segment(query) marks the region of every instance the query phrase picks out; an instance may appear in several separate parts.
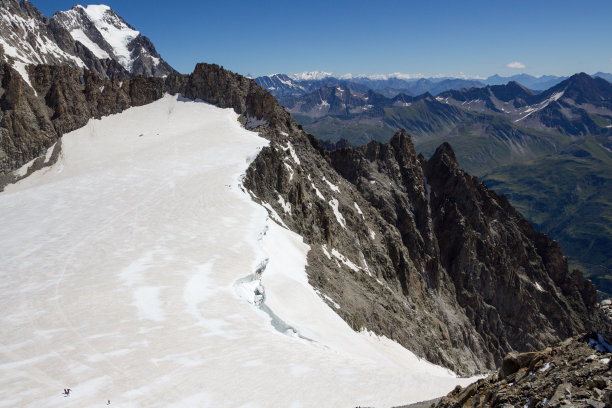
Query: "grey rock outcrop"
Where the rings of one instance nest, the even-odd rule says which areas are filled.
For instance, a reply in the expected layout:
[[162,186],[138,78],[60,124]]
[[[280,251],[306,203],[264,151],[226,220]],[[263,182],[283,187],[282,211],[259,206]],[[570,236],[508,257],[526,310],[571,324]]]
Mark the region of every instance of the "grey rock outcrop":
[[594,348],[588,345],[598,345],[596,339],[575,337],[556,345],[537,352],[508,354],[504,359],[500,371],[465,388],[458,387],[436,404],[432,405],[437,408],[464,407],[571,407],[610,407],[612,403],[612,353],[600,347]]
[[163,83],[162,79],[137,77],[129,80],[104,79],[90,72],[81,73],[68,66],[37,65],[28,67],[33,90],[7,62],[0,62],[0,135],[0,189],[8,182],[13,181],[12,171],[41,155],[65,133],[85,125],[89,119],[120,112],[129,107],[149,103],[163,96]]

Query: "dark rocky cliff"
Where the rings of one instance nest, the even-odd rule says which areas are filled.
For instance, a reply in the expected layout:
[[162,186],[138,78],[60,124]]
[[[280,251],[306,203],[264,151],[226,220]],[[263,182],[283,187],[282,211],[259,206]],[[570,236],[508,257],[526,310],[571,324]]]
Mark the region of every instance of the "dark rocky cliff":
[[28,67],[33,90],[7,62],[0,62],[0,171],[0,189],[8,182],[14,181],[12,171],[41,155],[65,133],[85,125],[89,119],[120,112],[129,107],[149,103],[161,97],[164,91],[163,79],[138,77],[124,80],[109,80],[87,71],[82,74],[68,66],[40,65]]
[[425,358],[465,374],[496,368],[507,351],[536,349],[589,328],[591,315],[597,313],[593,286],[577,274],[570,275],[558,245],[534,230],[505,201],[458,167],[450,146],[443,144],[429,162],[416,155],[410,137],[401,131],[387,144],[374,143],[358,148],[346,148],[328,154],[314,137],[304,132],[272,96],[252,81],[215,65],[199,64],[191,75],[172,74],[165,78],[102,79],[93,73],[81,74],[69,67],[45,66],[30,67],[30,77],[37,94],[6,63],[0,66],[1,83],[0,103],[2,107],[0,171],[6,182],[15,180],[12,171],[46,151],[64,133],[82,126],[91,118],[119,112],[129,107],[150,103],[168,92],[234,109],[247,128],[254,128],[270,141],[249,168],[243,184],[255,200],[269,205],[287,227],[302,235],[310,245],[307,270],[311,284],[320,291],[324,300],[356,330],[369,330],[390,337]]
[[[417,272],[405,266],[409,263],[397,257],[394,246],[388,246],[388,256],[395,258],[393,264],[404,295],[411,299],[416,280],[423,279],[427,284],[423,299],[428,295],[437,302],[442,302],[447,306],[427,313],[437,313],[447,333],[439,339],[457,350],[466,345],[486,367],[492,361],[499,362],[502,356],[510,349],[529,350],[540,348],[554,341],[585,330],[589,310],[596,306],[594,286],[578,277],[573,282],[558,245],[542,234],[538,234],[508,203],[506,199],[488,190],[483,184],[460,169],[449,144],[441,145],[429,161],[417,156],[409,136],[399,131],[387,145],[374,142],[359,148],[338,149],[330,154],[332,166],[346,179],[356,186],[362,195],[401,236],[401,242]],[[406,322],[399,328],[409,333],[415,330],[412,322]],[[426,308],[426,300],[417,307]]]

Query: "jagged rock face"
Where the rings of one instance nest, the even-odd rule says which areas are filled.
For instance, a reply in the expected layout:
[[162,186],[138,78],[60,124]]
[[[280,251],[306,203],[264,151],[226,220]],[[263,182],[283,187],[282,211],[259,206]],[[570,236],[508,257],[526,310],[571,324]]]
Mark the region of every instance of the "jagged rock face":
[[164,92],[164,81],[160,78],[150,78],[136,77],[130,80],[104,79],[90,72],[81,73],[66,65],[59,66],[41,65],[27,67],[32,88],[24,81],[21,75],[6,62],[0,62],[0,105],[2,109],[0,116],[0,189],[7,183],[15,180],[12,171],[42,154],[57,141],[61,135],[85,125],[89,119],[120,112],[128,107],[146,104],[160,98]]
[[25,163],[41,154],[57,140],[57,133],[50,119],[47,107],[43,100],[35,95],[33,90],[23,80],[20,74],[10,67],[8,63],[0,62],[0,188],[13,179],[10,171],[18,168]]
[[67,50],[74,46],[69,34],[61,30],[54,30],[57,26],[51,25],[37,9],[28,2],[19,2],[15,0],[1,0],[0,5],[0,45],[2,45],[7,56],[27,64],[56,64],[67,63],[73,66],[82,66],[82,62],[75,57],[74,53]]
[[131,69],[131,73],[137,75],[160,77],[162,77],[175,72],[175,71],[169,64],[164,61],[156,50],[149,38],[145,36],[139,35],[133,41],[129,43],[128,48],[133,58]]
[[[62,134],[85,124],[89,118],[118,112],[131,106],[148,103],[168,92],[235,109],[246,127],[254,128],[270,141],[253,162],[245,175],[244,185],[254,199],[268,208],[271,218],[302,235],[310,245],[307,271],[311,282],[323,299],[356,330],[366,329],[390,337],[421,356],[465,374],[493,368],[510,349],[527,350],[583,329],[593,308],[592,286],[577,275],[569,276],[558,247],[544,236],[536,234],[505,202],[458,168],[449,147],[444,145],[428,163],[416,155],[409,136],[400,131],[388,144],[372,143],[364,147],[327,153],[315,138],[305,133],[278,102],[254,82],[215,65],[199,64],[191,76],[172,74],[165,78],[102,79],[93,73],[83,75],[69,67],[36,66],[28,68],[36,94],[6,62],[2,79],[3,130],[1,171],[5,175],[43,152]],[[20,132],[13,124],[30,127]],[[538,324],[538,333],[529,333]]]
[[[286,225],[302,234],[312,246],[308,270],[311,282],[339,306],[338,313],[356,329],[369,329],[393,338],[420,355],[464,373],[495,367],[508,350],[533,350],[564,337],[583,331],[588,324],[588,311],[595,306],[595,288],[578,276],[573,280],[556,244],[534,230],[500,197],[459,169],[450,146],[444,144],[429,162],[417,157],[409,137],[401,131],[387,145],[374,142],[360,148],[339,149],[326,156],[315,141],[310,139],[321,159],[303,141],[299,131],[283,137],[272,136],[272,148],[264,149],[247,174],[247,185],[257,198],[274,208]],[[301,148],[299,165],[292,160],[288,142]]]
[[[475,354],[481,354],[480,350],[487,350],[486,359],[479,358],[486,367],[491,360],[498,361],[509,350],[537,349],[556,340],[584,330],[580,316],[587,316],[586,305],[594,306],[595,288],[580,278],[574,285],[557,245],[542,234],[544,242],[538,243],[535,230],[512,209],[504,198],[499,197],[459,168],[449,144],[442,145],[428,162],[418,159],[409,137],[401,131],[387,144],[373,142],[363,147],[340,149],[330,153],[332,166],[345,178],[355,185],[359,191],[401,235],[402,243],[417,271],[427,284],[425,295],[449,305],[454,319],[445,316],[449,309],[439,308],[440,320],[452,323],[445,325],[451,339],[461,338]],[[402,259],[395,256],[393,251],[388,251],[405,295],[420,289],[409,286],[415,282]],[[558,250],[547,251],[542,245]]]
[[188,76],[173,75],[166,79],[166,90],[171,93],[180,93],[184,96],[191,99],[199,99],[223,108],[232,108],[238,113],[252,119],[261,119],[265,117],[265,121],[283,123],[284,128],[288,126],[287,122],[290,118],[271,95],[260,87],[255,81],[223,69],[217,65],[211,64],[197,64],[193,73]]
[[559,407],[565,406],[580,407],[609,407],[612,403],[612,383],[610,374],[612,354],[599,343],[596,338],[580,338],[576,337],[540,351],[518,354],[514,353],[506,356],[499,372],[464,388],[458,387],[434,406],[437,408],[456,407]]
[[[505,200],[489,190],[475,178],[471,177],[460,169],[449,145],[444,143],[424,166],[427,182],[431,189],[430,204],[434,229],[440,251],[440,263],[455,285],[458,302],[490,347],[501,353],[507,351],[509,346],[513,349],[538,349],[556,340],[585,330],[585,326],[575,316],[588,314],[585,305],[594,306],[595,288],[591,285],[580,286],[572,282],[568,274],[567,264],[563,258],[557,244],[541,234],[542,242],[533,239],[535,232]],[[542,244],[555,249],[551,251],[542,251]]]
[[26,75],[25,65],[45,64],[54,65],[66,64],[80,71],[86,69],[106,78],[128,79],[132,75],[157,76],[161,77],[176,72],[159,55],[150,40],[131,27],[111,9],[106,6],[89,6],[85,8],[76,4],[70,11],[56,13],[52,18],[45,18],[30,2],[13,0],[0,0],[0,45],[4,47],[5,56],[22,75]]

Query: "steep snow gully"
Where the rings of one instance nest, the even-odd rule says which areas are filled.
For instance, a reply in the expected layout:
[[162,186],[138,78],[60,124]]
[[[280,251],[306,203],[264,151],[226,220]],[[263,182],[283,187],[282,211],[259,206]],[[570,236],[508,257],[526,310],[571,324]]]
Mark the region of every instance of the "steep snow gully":
[[[433,398],[471,381],[420,359],[392,341],[364,332],[356,333],[327,306],[308,283],[305,268],[308,246],[295,234],[272,221],[264,208],[254,203],[241,186],[241,177],[266,140],[240,126],[234,111],[167,95],[157,102],[94,121],[63,137],[63,153],[56,163],[7,188],[0,196],[0,289],[0,332],[0,407],[83,407],[104,405],[109,398],[114,407],[234,407],[389,406]],[[73,389],[69,397],[60,395],[65,387]]]

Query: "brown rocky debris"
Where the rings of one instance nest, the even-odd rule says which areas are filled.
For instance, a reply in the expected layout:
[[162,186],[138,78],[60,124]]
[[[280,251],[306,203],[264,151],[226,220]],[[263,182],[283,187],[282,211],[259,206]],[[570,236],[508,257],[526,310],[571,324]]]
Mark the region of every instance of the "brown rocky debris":
[[592,407],[602,408],[610,406],[612,395],[612,349],[605,350],[599,347],[600,352],[592,346],[600,344],[596,336],[577,336],[535,353],[514,353],[505,357],[500,371],[465,388],[458,387],[434,406],[438,408],[455,407]]

